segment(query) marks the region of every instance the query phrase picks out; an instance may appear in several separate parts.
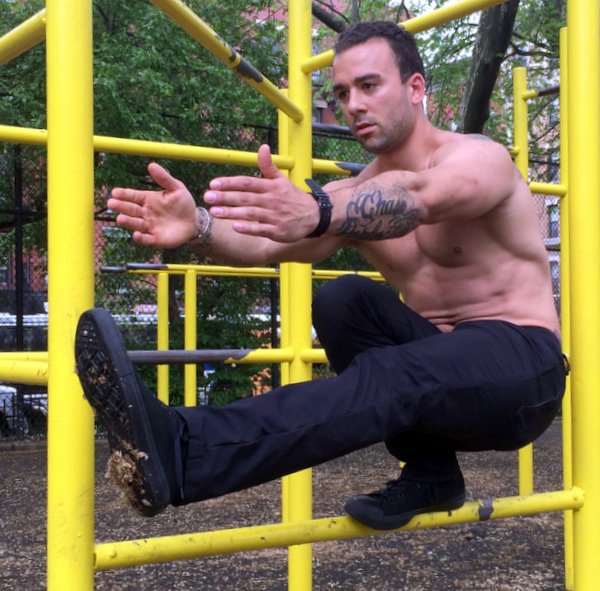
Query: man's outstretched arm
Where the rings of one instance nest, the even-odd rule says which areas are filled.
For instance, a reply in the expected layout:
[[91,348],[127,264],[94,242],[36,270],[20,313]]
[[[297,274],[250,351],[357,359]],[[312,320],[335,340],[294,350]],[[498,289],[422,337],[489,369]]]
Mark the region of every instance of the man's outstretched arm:
[[[400,170],[392,170],[365,179],[360,177],[333,182],[325,187],[333,203],[330,226],[326,234],[344,240],[379,240],[401,237],[423,224],[432,224],[453,219],[473,219],[493,209],[513,192],[516,178],[513,165],[506,150],[498,144],[471,139],[465,139],[443,146],[435,156],[435,161],[425,170],[416,172]],[[234,231],[248,235],[267,237],[275,241],[294,241],[306,236],[317,226],[319,215],[314,203],[310,204],[310,197],[283,177],[272,163],[268,146],[260,146],[258,163],[264,178],[241,176],[214,179],[205,195],[205,201],[212,206],[210,211],[217,219],[231,219]]]
[[[277,242],[265,237],[241,233],[235,229],[236,220],[214,218],[205,210],[199,208],[185,184],[173,176],[156,162],[148,165],[148,173],[161,189],[152,191],[127,188],[114,188],[107,203],[108,208],[117,213],[116,221],[118,225],[132,232],[132,237],[137,243],[159,248],[173,248],[189,242],[198,247],[207,258],[217,263],[236,265],[250,265],[289,261],[306,262],[315,262],[328,256],[339,246],[339,240],[330,236],[319,239],[291,239],[284,242]],[[298,190],[302,198],[316,209],[316,205],[308,194]],[[285,184],[293,185],[284,176]]]

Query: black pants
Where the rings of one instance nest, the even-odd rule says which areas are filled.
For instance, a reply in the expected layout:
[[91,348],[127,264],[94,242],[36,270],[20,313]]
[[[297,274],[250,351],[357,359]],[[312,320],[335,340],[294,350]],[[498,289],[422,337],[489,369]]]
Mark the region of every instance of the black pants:
[[441,333],[436,327],[404,305],[393,292],[375,282],[355,276],[345,276],[326,285],[316,296],[313,308],[314,324],[338,377],[284,386],[261,396],[237,401],[223,408],[178,408],[187,425],[184,452],[184,503],[205,499],[253,486],[382,441],[393,455],[407,463],[402,476],[433,482],[454,478],[459,470],[455,451],[514,450],[534,440],[548,427],[560,407],[566,374],[559,342],[549,330],[536,327],[520,327],[507,322],[487,320],[460,323],[451,333]]

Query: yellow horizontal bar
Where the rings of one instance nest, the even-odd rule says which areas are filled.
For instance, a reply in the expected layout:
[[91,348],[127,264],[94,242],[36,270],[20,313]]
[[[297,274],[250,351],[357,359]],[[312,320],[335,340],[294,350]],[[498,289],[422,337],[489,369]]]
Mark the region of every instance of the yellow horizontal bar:
[[[257,153],[233,150],[166,143],[153,142],[151,141],[100,136],[94,136],[94,149],[98,152],[124,153],[141,156],[180,159],[205,162],[257,167]],[[279,168],[288,169],[292,168],[293,164],[292,158],[273,155],[273,161]]]
[[48,351],[10,351],[0,353],[0,361],[26,361],[47,362],[48,358]]
[[535,98],[537,98],[539,95],[538,91],[534,90],[527,90],[527,91],[523,93],[522,98],[525,100],[529,100]]
[[522,96],[523,100],[528,100],[540,97],[555,95],[558,95],[560,91],[560,86],[555,86],[539,89],[530,89],[525,91]]
[[6,64],[13,59],[24,53],[45,39],[46,31],[46,11],[43,9],[6,34],[0,37],[0,65]]
[[274,268],[262,267],[237,267],[210,265],[176,264],[156,265],[156,268],[149,264],[148,267],[140,266],[140,268],[125,268],[127,272],[135,274],[156,274],[164,272],[170,275],[175,275],[184,274],[190,270],[195,271],[198,275],[207,276],[235,276],[246,277],[275,278],[279,276],[279,270]]
[[[402,23],[403,27],[414,34],[437,27],[451,21],[468,15],[481,10],[506,2],[506,0],[463,0],[452,4],[445,5],[427,14],[412,18]],[[319,70],[332,65],[334,56],[334,50],[328,50],[328,51],[315,55],[304,62],[301,67],[302,71],[306,74]]]
[[[166,143],[143,140],[120,138],[105,136],[94,136],[93,140],[95,152],[121,153],[149,157],[157,157],[246,166],[251,167],[257,167],[257,154],[252,152]],[[0,125],[0,141],[37,145],[47,145],[47,131],[42,129],[23,128],[12,126]],[[281,169],[291,169],[294,161],[289,157],[273,155],[273,162]]]
[[290,348],[285,348],[275,349],[255,349],[242,358],[228,358],[224,363],[233,364],[276,363],[289,362],[294,359],[294,351]]
[[48,362],[41,361],[3,360],[0,359],[0,381],[10,382],[22,384],[41,385],[46,385],[48,382]]
[[[241,276],[271,278],[279,276],[279,269],[266,267],[239,267],[204,265],[180,264],[166,264],[148,265],[140,264],[140,268],[136,268],[134,262],[131,267],[122,270],[135,274],[155,274],[163,272],[170,274],[183,274],[189,270],[195,270],[199,275],[212,276]],[[380,281],[385,281],[379,272],[371,271],[354,271],[319,269],[312,269],[312,277],[315,279],[331,279],[345,275],[352,274],[358,275]]]
[[18,143],[32,145],[38,145],[43,146],[47,144],[47,130],[3,125],[0,125],[0,141],[4,141],[12,143]]
[[384,279],[380,273],[372,271],[349,271],[329,270],[325,270],[317,269],[312,271],[312,275],[314,279],[331,279],[345,275],[352,274],[361,276],[369,278],[375,280],[380,281],[384,281]]
[[334,174],[338,175],[349,176],[350,172],[342,168],[334,161],[327,160],[323,159],[313,159],[313,173],[328,174]]
[[190,9],[178,0],[151,0],[153,4],[161,10],[187,33],[227,66],[238,74],[244,82],[256,90],[296,122],[300,122],[303,118],[303,113],[287,96],[258,71]]
[[[379,532],[362,525],[346,516],[298,522],[281,523],[234,529],[99,544],[95,546],[96,570],[104,570],[144,564],[157,563],[215,555],[318,542],[361,537],[390,532]],[[467,502],[462,508],[451,512],[440,512],[418,515],[400,530],[413,530],[526,515],[580,508],[583,504],[583,490],[574,488],[569,490],[544,493],[522,497],[511,497]]]
[[455,3],[445,5],[427,14],[412,18],[402,24],[409,31],[414,34],[428,30],[474,13],[506,2],[506,0],[462,0]]
[[303,350],[300,354],[300,358],[303,362],[310,363],[327,363],[328,361],[324,349],[309,349]]
[[562,197],[566,195],[567,189],[565,185],[548,183],[530,182],[529,187],[532,193]]

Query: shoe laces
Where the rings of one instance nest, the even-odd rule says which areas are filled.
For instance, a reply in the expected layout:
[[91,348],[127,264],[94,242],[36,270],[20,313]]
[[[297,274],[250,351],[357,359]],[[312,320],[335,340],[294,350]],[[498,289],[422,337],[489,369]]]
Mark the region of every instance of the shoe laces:
[[370,496],[381,498],[385,500],[392,500],[404,497],[409,489],[416,490],[422,487],[419,483],[401,479],[400,477],[389,481],[386,483],[386,487],[379,490],[371,494]]

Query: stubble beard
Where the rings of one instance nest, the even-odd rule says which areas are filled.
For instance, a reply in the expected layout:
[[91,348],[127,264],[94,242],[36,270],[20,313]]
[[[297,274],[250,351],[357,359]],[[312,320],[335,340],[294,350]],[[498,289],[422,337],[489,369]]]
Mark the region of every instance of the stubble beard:
[[402,145],[410,134],[413,128],[411,121],[390,116],[388,119],[390,123],[386,125],[376,124],[377,133],[370,137],[359,137],[357,139],[364,149],[373,154],[383,154],[393,151]]

